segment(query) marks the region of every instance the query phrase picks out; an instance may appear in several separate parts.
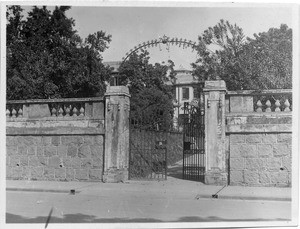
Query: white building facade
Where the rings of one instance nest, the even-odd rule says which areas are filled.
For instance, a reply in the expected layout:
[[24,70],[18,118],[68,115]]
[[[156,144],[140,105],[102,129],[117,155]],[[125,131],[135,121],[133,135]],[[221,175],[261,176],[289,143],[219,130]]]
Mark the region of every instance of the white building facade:
[[200,97],[200,85],[198,79],[192,75],[191,71],[187,70],[183,68],[179,68],[181,69],[176,70],[176,79],[174,83],[173,84],[175,97],[174,104],[174,123],[181,124],[184,113],[184,103],[188,102],[189,103],[193,102],[197,103]]

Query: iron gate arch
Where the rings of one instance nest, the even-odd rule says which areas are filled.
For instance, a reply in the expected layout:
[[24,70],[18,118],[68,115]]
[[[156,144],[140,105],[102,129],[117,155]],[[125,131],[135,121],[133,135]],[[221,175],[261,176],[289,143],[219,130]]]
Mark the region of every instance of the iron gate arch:
[[[146,48],[155,47],[159,46],[161,50],[160,44],[165,45],[166,45],[166,49],[169,50],[171,45],[175,45],[184,49],[188,48],[188,47],[192,49],[192,52],[196,51],[202,46],[194,41],[189,40],[181,38],[180,39],[176,37],[171,38],[165,35],[163,37],[149,41],[141,43],[129,50],[122,59],[121,65],[134,53],[135,53],[140,50]],[[111,84],[116,86],[121,84],[120,83],[119,76],[118,74],[113,74],[111,80]]]

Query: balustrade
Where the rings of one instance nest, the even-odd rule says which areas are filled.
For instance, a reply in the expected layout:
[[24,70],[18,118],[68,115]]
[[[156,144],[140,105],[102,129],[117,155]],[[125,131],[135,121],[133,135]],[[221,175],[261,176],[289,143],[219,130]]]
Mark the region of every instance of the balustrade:
[[253,112],[264,112],[268,113],[273,112],[292,112],[292,89],[281,89],[279,90],[274,90],[252,91],[231,91],[227,92],[226,98],[228,106],[226,110],[230,113],[234,113],[238,112],[242,113]]
[[9,118],[22,118],[23,116],[23,110],[21,104],[17,104],[15,105],[8,105],[6,108],[6,117]]
[[[90,117],[96,116],[103,117],[103,113],[104,105],[102,98],[86,98],[80,99],[74,98],[76,99],[52,99],[44,100],[40,99],[34,100],[27,100],[7,101],[6,108],[6,118],[13,120],[13,119],[30,118],[35,117],[39,109],[43,109],[42,113],[42,117],[57,118],[83,118],[87,116]],[[95,114],[95,109],[99,110],[98,103],[103,104],[99,114]],[[35,115],[31,114],[35,113]]]
[[[271,103],[269,99],[265,102],[265,112],[273,112],[271,111],[278,112],[287,112],[291,111],[291,106],[289,100],[290,99],[285,99],[285,101],[281,101],[278,99],[276,99],[274,104]],[[262,110],[263,105],[261,101],[262,100],[258,100],[256,104],[256,108],[257,107],[255,111],[258,112],[263,112],[263,108]],[[272,110],[272,107],[274,107],[274,110]]]
[[49,108],[51,112],[51,116],[54,117],[84,117],[85,115],[85,104],[83,103],[74,103],[70,104],[60,103],[55,103],[53,104],[49,104]]

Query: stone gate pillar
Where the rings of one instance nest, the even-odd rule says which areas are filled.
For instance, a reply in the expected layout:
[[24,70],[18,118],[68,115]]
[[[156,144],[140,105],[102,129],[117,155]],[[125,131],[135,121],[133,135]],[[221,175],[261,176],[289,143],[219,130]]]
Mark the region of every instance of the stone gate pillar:
[[130,100],[130,96],[128,87],[124,86],[109,86],[105,94],[105,142],[104,163],[104,167],[103,182],[120,182],[128,179],[129,155],[129,118]]
[[205,145],[206,159],[205,184],[212,184],[223,185],[227,184],[228,171],[226,171],[225,143],[225,101],[226,85],[223,80],[218,80],[214,81],[206,81],[203,91],[204,91],[205,109]]

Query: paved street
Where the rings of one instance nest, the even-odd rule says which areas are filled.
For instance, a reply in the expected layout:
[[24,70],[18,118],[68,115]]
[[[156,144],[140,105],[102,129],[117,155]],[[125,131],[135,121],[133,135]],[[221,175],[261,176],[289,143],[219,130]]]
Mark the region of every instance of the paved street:
[[101,184],[97,185],[93,184],[82,189],[78,188],[75,195],[71,195],[67,192],[59,192],[54,190],[50,192],[7,191],[7,223],[45,223],[52,208],[51,218],[49,223],[98,223],[139,222],[190,222],[255,221],[286,221],[291,219],[291,201],[254,200],[232,199],[220,199],[204,198],[197,196],[206,186],[202,184],[197,184],[193,182],[185,182],[186,187],[173,184],[169,182],[140,182],[124,184]]

